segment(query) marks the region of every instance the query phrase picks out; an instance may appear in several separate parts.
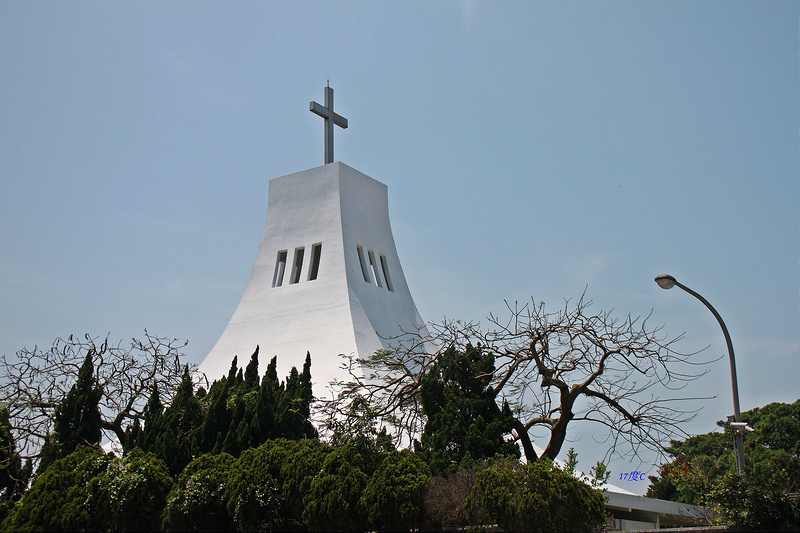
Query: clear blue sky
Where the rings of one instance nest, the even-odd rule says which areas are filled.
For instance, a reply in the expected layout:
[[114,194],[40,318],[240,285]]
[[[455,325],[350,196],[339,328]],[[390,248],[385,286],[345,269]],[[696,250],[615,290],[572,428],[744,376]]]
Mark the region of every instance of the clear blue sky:
[[[54,337],[87,332],[122,340],[149,332],[189,340],[188,359],[199,364],[224,328],[247,282],[265,221],[268,179],[322,164],[322,122],[307,109],[309,100],[321,101],[327,77],[336,91],[336,110],[350,120],[350,128],[336,131],[336,158],[387,184],[395,240],[416,304],[425,320],[480,320],[508,300],[535,298],[555,307],[585,289],[598,308],[613,308],[620,314],[646,314],[672,334],[687,332],[683,347],[724,354],[724,340],[711,314],[685,292],[659,290],[652,277],[666,271],[707,297],[726,319],[736,350],[743,409],[800,397],[799,282],[798,2],[289,2],[0,2],[0,13],[0,353],[10,355],[23,346],[49,346]],[[721,359],[693,391],[717,396],[688,429],[705,433],[732,411],[727,361]],[[589,428],[573,434],[586,468],[597,459]],[[647,483],[619,483],[641,493]]]

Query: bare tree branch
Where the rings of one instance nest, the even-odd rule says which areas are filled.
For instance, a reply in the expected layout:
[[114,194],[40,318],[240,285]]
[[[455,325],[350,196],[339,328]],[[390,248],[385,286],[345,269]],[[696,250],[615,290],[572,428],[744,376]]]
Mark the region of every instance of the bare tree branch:
[[565,300],[563,307],[553,312],[545,312],[544,304],[508,305],[505,318],[489,315],[488,328],[483,329],[473,323],[450,321],[429,325],[428,334],[410,332],[398,338],[395,349],[380,352],[367,359],[349,359],[347,364],[353,378],[350,383],[338,383],[339,399],[357,395],[372,403],[375,413],[409,438],[419,435],[424,425],[419,402],[419,380],[445,349],[452,347],[463,351],[470,344],[496,356],[492,384],[498,405],[507,400],[515,416],[514,438],[519,439],[528,460],[538,460],[530,439],[530,433],[547,435],[542,457],[555,459],[562,447],[571,424],[581,421],[593,423],[604,431],[598,437],[609,444],[609,455],[636,455],[641,448],[662,452],[666,441],[684,434],[682,425],[693,418],[699,409],[690,405],[699,398],[680,397],[672,394],[708,372],[702,367],[712,361],[699,358],[698,352],[682,354],[675,347],[684,335],[668,339],[659,327],[649,327],[649,316],[616,318],[611,311],[593,312],[584,294],[577,301]]

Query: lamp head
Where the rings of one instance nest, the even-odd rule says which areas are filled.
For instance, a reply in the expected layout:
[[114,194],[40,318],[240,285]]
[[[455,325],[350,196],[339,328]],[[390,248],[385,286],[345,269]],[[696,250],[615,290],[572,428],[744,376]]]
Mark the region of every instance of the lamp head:
[[733,430],[743,434],[750,433],[754,432],[754,429],[745,422],[737,422],[733,421],[728,424]]
[[663,289],[670,289],[677,284],[677,280],[672,276],[668,274],[663,274],[655,277],[656,283]]

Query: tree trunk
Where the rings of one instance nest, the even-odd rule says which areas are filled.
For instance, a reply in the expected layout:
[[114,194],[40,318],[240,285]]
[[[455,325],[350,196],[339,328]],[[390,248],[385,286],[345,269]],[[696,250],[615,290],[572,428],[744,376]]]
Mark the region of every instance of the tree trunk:
[[513,427],[516,431],[522,445],[526,460],[529,462],[536,462],[539,458],[534,449],[529,437],[527,430],[524,426],[518,419],[514,418],[513,421]]
[[575,417],[572,408],[577,395],[574,390],[571,392],[560,388],[561,394],[561,413],[556,423],[552,426],[550,440],[542,455],[543,457],[547,457],[554,461],[558,455],[566,437],[568,424]]
[[120,446],[123,446],[125,439],[125,433],[120,424],[112,422],[109,422],[105,420],[101,420],[101,427],[104,429],[109,430],[114,432],[119,442]]

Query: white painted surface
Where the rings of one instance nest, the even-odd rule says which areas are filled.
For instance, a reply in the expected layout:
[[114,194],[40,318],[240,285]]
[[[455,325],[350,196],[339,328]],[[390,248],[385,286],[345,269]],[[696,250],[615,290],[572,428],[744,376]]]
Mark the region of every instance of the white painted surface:
[[[271,357],[278,355],[278,375],[282,380],[294,365],[301,371],[306,352],[311,352],[314,395],[323,398],[330,380],[348,378],[340,367],[343,361],[339,354],[352,354],[365,357],[389,345],[389,339],[402,331],[425,327],[409,291],[398,257],[389,221],[387,186],[339,162],[329,164],[270,180],[267,216],[261,243],[250,278],[239,304],[223,333],[199,368],[212,381],[228,373],[233,355],[238,355],[239,366],[245,366],[256,347],[260,346],[259,362],[262,375]],[[287,250],[285,273],[281,287],[272,287],[278,253]],[[309,280],[313,244],[323,243],[317,279]],[[305,248],[299,283],[290,282],[297,247]],[[365,282],[357,252],[358,244],[363,248],[371,282]],[[385,256],[393,291],[388,289],[380,267],[380,255]],[[372,250],[382,286],[378,286],[367,255]]]
[[639,529],[643,526],[659,528],[663,525],[678,526],[708,525],[713,515],[712,510],[700,506],[663,500],[630,494],[619,493],[615,490],[607,489],[602,492],[606,499],[605,507],[614,517],[621,520],[621,525],[619,529]]

